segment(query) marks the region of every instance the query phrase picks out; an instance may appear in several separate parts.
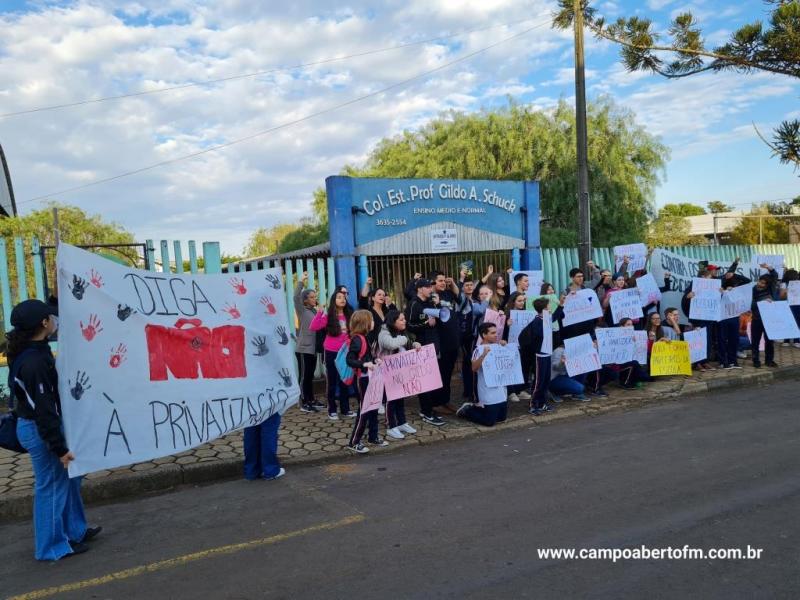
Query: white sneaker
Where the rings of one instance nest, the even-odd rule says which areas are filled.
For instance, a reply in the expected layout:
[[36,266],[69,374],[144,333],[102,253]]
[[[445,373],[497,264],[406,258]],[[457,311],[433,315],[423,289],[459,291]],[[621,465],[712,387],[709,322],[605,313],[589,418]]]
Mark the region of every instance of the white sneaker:
[[417,432],[417,430],[407,423],[404,424],[399,426],[397,429],[405,433],[412,434],[418,433]]
[[515,393],[510,393],[507,399],[507,400],[511,402],[519,402],[520,400],[519,396]]
[[390,437],[394,439],[404,439],[405,435],[400,431],[399,427],[397,427],[393,428],[387,429],[386,434]]
[[527,391],[523,391],[518,394],[519,399],[523,401],[527,401],[531,400],[532,396]]
[[742,351],[738,352],[737,353],[737,357],[743,359],[747,358],[747,353]]
[[285,475],[286,472],[284,468],[281,467],[278,473],[274,476],[269,478],[265,478],[265,480],[269,481],[277,479]]
[[328,418],[331,420],[335,421],[339,420],[338,414],[336,413],[329,413]]

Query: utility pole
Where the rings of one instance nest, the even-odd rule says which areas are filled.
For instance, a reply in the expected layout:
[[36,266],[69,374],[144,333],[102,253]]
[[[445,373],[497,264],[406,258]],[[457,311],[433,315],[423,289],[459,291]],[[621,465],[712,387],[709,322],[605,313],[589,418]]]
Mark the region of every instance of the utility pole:
[[60,244],[60,232],[59,225],[58,208],[53,206],[52,212],[53,216],[54,230],[54,237],[56,249],[57,251]]
[[592,260],[589,189],[587,128],[585,81],[583,0],[574,0],[575,73],[577,165],[578,185],[579,253],[580,269],[584,268],[587,261]]

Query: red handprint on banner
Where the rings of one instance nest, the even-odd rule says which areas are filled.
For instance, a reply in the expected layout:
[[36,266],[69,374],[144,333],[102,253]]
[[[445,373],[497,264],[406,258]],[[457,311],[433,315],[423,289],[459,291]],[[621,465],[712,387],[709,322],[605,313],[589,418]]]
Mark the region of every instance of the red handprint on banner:
[[232,278],[228,281],[233,288],[237,295],[244,295],[247,293],[247,289],[244,283],[244,280],[240,278]]
[[269,315],[274,315],[277,313],[277,309],[274,304],[271,297],[264,296],[260,300],[261,304],[265,306],[266,312]]
[[115,348],[112,347],[111,352],[111,356],[109,362],[110,368],[118,368],[126,359],[127,347],[121,343]]
[[80,321],[80,326],[83,336],[86,340],[91,342],[99,333],[103,331],[101,323],[96,314],[90,314],[89,323],[85,327],[83,321]]
[[99,289],[103,286],[103,280],[101,274],[94,269],[91,269],[89,276],[89,280],[92,285]]
[[238,319],[241,317],[241,313],[235,304],[231,305],[227,302],[222,309],[222,311],[228,314],[231,319]]

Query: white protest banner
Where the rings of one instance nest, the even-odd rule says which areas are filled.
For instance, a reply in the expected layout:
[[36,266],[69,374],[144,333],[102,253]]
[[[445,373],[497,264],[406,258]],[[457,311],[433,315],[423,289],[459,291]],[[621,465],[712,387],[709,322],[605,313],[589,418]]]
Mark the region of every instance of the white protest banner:
[[[783,277],[785,266],[785,259],[784,255],[753,255],[751,261],[757,265],[766,264],[776,270],[779,279]],[[763,274],[768,272],[768,270],[761,268],[760,273]]]
[[685,342],[689,343],[690,361],[693,364],[707,359],[708,348],[707,347],[707,333],[705,327],[693,330],[684,332],[683,337]]
[[646,306],[660,301],[662,297],[660,289],[655,279],[650,272],[636,278],[636,289],[638,292],[640,299],[641,306]]
[[485,323],[493,323],[496,327],[498,339],[502,339],[505,327],[506,319],[505,313],[491,309],[487,309],[485,313],[484,320]]
[[692,281],[692,291],[694,295],[690,302],[690,319],[694,320],[709,321],[718,321],[720,316],[721,306],[720,280],[711,278],[699,278],[695,277]]
[[629,288],[610,294],[610,306],[614,323],[617,324],[624,318],[639,319],[643,317],[642,307],[638,290],[634,288]]
[[564,339],[567,372],[570,377],[589,372],[600,370],[602,366],[599,355],[590,336],[587,333],[573,338]]
[[383,402],[385,387],[385,377],[381,366],[369,372],[369,380],[367,388],[364,394],[363,404],[361,408],[361,413],[366,413],[380,408]]
[[[670,290],[662,294],[661,306],[662,318],[667,308],[673,307],[679,309],[680,323],[688,324],[688,315],[684,314],[681,308],[681,302],[683,294],[699,272],[701,259],[683,256],[660,248],[653,251],[650,261],[650,271],[657,282],[663,282],[666,271],[670,273]],[[754,281],[758,279],[760,272],[759,266],[750,263],[739,263],[735,272]],[[726,271],[731,266],[731,262],[714,260],[714,264]]]
[[[489,345],[490,351],[482,363],[483,375],[487,386],[491,388],[520,384],[524,382],[521,365],[521,361],[518,346],[510,343],[504,346],[496,344]],[[479,344],[477,348],[483,348]]]
[[564,326],[567,326],[586,321],[602,317],[603,311],[595,291],[590,289],[582,289],[567,295],[563,309],[565,315],[562,321]]
[[628,275],[632,276],[636,271],[644,269],[646,265],[647,255],[647,248],[645,244],[641,243],[623,245],[614,247],[615,267],[618,272],[626,255],[630,259],[627,270]]
[[752,291],[754,284],[750,283],[749,284],[738,286],[727,290],[723,292],[721,301],[720,320],[730,319],[738,317],[742,314],[751,310],[752,298]]
[[551,313],[547,310],[542,310],[543,328],[543,340],[541,349],[541,353],[545,355],[550,355],[553,351],[553,326]]
[[787,295],[788,302],[790,306],[796,306],[800,305],[800,280],[796,280],[788,282]]
[[[510,273],[508,283],[509,293],[513,293],[516,291],[522,291],[528,296],[534,295],[538,298],[543,281],[543,271],[539,270],[529,270],[527,271],[513,271]],[[527,286],[522,289],[518,290],[515,280],[515,278],[520,274],[527,276]]]
[[521,310],[510,310],[510,320],[508,342],[511,343],[518,343],[519,335],[522,331],[530,322],[534,320],[536,313],[535,311]]
[[146,461],[185,451],[242,428],[255,425],[295,404],[299,396],[281,269],[237,273],[235,279],[227,275],[184,275],[136,270],[62,243],[57,255],[60,317],[58,364],[62,413],[67,443],[76,458],[69,466],[70,476]]
[[640,365],[644,365],[648,363],[648,336],[646,331],[634,331],[634,344],[635,342],[634,360]]
[[624,364],[633,361],[635,352],[634,335],[634,329],[618,327],[610,328],[599,328],[595,331],[597,339],[598,348],[601,364]]
[[757,303],[767,336],[771,340],[776,340],[800,338],[800,331],[787,301],[761,301]]
[[387,402],[442,388],[442,382],[439,370],[435,347],[433,344],[427,344],[419,349],[383,356],[380,369],[383,373]]

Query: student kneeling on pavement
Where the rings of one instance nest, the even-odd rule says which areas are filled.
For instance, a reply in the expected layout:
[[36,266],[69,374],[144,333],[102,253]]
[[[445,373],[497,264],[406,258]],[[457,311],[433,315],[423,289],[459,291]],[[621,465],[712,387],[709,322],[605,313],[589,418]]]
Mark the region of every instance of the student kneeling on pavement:
[[485,426],[492,426],[499,422],[505,421],[507,416],[507,393],[506,386],[488,387],[484,375],[483,362],[491,352],[490,344],[506,345],[505,341],[498,341],[496,326],[492,323],[482,323],[478,331],[480,339],[472,356],[472,369],[477,375],[477,382],[478,396],[480,400],[480,404],[464,403],[458,411],[457,416]]
[[565,350],[563,346],[554,349],[551,358],[551,377],[549,387],[549,394],[552,401],[559,404],[562,401],[560,396],[567,395],[584,402],[591,400],[584,395],[585,385],[576,379],[569,376],[567,372]]

